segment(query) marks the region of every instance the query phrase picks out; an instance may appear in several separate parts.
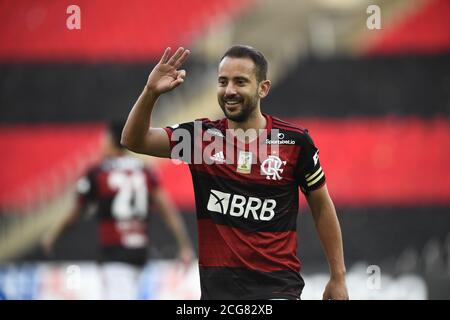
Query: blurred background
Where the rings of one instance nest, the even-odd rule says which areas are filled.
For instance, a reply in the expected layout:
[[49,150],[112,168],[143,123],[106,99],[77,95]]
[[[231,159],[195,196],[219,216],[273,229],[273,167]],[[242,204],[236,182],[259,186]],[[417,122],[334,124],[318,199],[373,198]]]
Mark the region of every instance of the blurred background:
[[[155,124],[165,126],[202,117],[222,118],[215,91],[217,64],[224,51],[233,44],[247,44],[262,50],[269,62],[269,78],[274,81],[270,94],[262,103],[263,111],[308,128],[321,152],[321,162],[327,175],[329,189],[336,206],[343,233],[349,294],[351,299],[450,299],[450,0],[189,0],[127,0],[1,0],[0,8],[0,299],[98,299],[101,295],[98,266],[95,262],[97,243],[95,219],[87,217],[78,222],[59,240],[53,257],[44,255],[40,246],[41,238],[74,206],[74,187],[77,179],[101,158],[101,137],[109,120],[124,120],[144,86],[149,73],[167,46],[189,48],[192,53],[185,66],[188,78],[181,87],[160,99],[154,115]],[[156,211],[150,217],[150,259],[139,281],[140,299],[199,299],[199,286],[196,265],[186,272],[180,272],[175,262],[176,244]],[[327,280],[327,264],[315,231],[311,216],[302,197],[299,218],[299,253],[305,280],[304,299],[320,299]],[[197,236],[194,201],[191,177],[186,165],[175,165],[171,161],[144,157],[159,173],[162,183],[181,211],[194,244]],[[69,29],[67,8],[75,3],[80,9],[80,29]],[[69,286],[75,275],[82,285]]]

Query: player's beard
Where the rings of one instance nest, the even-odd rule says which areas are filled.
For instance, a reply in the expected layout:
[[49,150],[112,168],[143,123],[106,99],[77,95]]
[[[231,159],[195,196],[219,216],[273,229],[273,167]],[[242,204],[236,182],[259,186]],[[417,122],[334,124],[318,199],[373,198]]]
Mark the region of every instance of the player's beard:
[[[225,116],[230,120],[237,122],[245,122],[257,107],[259,98],[259,96],[257,93],[253,96],[247,96],[246,98],[239,95],[227,96],[219,96],[218,99],[219,104]],[[240,101],[240,110],[237,112],[230,112],[226,107],[226,101],[231,99]]]

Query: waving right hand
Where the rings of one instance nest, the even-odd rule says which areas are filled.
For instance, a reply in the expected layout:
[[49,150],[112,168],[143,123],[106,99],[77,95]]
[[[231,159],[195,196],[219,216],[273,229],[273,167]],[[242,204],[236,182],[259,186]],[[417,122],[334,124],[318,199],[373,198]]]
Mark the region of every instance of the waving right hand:
[[177,70],[183,63],[187,58],[190,52],[190,51],[182,47],[178,48],[176,52],[169,59],[169,56],[172,48],[168,47],[165,51],[160,61],[154,68],[150,74],[148,78],[147,84],[147,88],[156,94],[159,95],[172,90],[182,83],[186,75],[186,70]]

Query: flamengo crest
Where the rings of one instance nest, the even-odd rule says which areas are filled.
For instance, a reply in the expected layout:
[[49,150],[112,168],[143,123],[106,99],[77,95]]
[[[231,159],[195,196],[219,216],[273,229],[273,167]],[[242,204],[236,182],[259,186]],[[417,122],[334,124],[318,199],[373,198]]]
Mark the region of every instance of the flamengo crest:
[[261,171],[261,174],[266,175],[266,179],[271,180],[281,180],[282,178],[280,174],[282,173],[284,169],[280,167],[286,165],[286,161],[282,161],[279,157],[274,155],[270,155],[268,158],[263,161],[260,167]]

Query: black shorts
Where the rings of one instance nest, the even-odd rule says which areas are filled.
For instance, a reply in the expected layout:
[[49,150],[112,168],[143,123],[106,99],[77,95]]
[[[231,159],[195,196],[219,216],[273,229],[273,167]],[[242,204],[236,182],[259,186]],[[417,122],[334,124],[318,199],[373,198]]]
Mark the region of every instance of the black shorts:
[[130,249],[119,246],[113,246],[109,247],[101,247],[100,252],[99,263],[112,262],[121,262],[130,264],[139,267],[144,267],[147,262],[148,257],[147,254],[147,249],[145,248]]

